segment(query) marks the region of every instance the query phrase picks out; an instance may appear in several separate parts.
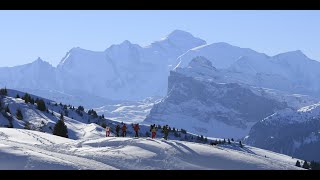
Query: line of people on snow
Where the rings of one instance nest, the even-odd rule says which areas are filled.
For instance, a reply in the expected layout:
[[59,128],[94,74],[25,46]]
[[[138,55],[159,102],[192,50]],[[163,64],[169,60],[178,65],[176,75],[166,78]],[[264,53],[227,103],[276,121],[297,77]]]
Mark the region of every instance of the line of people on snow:
[[[122,128],[118,123],[115,128],[116,136],[116,137],[120,137],[120,128],[122,132],[122,137],[126,137],[127,133],[127,127],[125,123],[122,123]],[[150,131],[152,134],[151,136],[153,140],[156,136],[156,135],[158,128],[155,124],[154,124],[150,126]],[[162,130],[164,134],[164,136],[163,138],[167,140],[168,138],[169,133],[169,129],[168,125],[164,125],[166,126],[163,126]],[[140,128],[139,123],[133,125],[133,128],[135,132],[135,137],[139,137],[139,132]],[[105,129],[106,129],[106,137],[109,137],[110,135],[111,129],[108,125]]]

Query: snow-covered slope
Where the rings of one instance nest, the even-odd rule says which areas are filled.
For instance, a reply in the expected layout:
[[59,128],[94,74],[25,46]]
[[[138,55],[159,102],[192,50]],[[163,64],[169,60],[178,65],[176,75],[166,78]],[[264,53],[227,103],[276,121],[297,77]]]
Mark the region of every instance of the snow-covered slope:
[[253,169],[300,170],[301,168],[294,166],[297,159],[287,156],[248,146],[242,149],[235,146],[223,147],[206,145],[188,142],[172,141],[168,141],[156,139],[155,140],[142,138],[137,139],[129,138],[117,138],[113,137],[81,140],[73,140],[59,137],[44,133],[18,129],[0,128],[0,169],[44,170],[45,169],[77,169],[81,170],[90,169],[112,170],[117,169],[186,169],[215,169],[219,170],[232,169]]
[[245,139],[246,142],[257,147],[259,147],[305,159],[310,160],[320,160],[319,152],[320,148],[320,104],[319,103],[312,105],[301,108],[297,110],[287,109],[278,112],[272,115],[267,117],[253,126],[249,134]]
[[[1,99],[3,107],[8,106],[10,110],[12,119],[11,122],[14,128],[18,128],[23,129],[28,125],[31,129],[51,133],[56,122],[59,120],[60,114],[59,112],[65,112],[65,109],[61,105],[55,106],[52,102],[51,104],[47,101],[48,112],[44,112],[37,109],[35,105],[27,104],[20,98],[5,97]],[[76,112],[71,110],[67,107],[68,115],[70,117],[64,117],[66,126],[67,124],[69,138],[76,139],[89,138],[87,132],[96,132],[89,135],[95,137],[104,137],[104,129],[100,126],[96,124],[92,123],[88,123],[88,116],[84,115],[86,118],[79,116]],[[11,123],[5,118],[1,118],[0,127],[4,127],[9,125]],[[17,108],[21,110],[23,116],[23,120],[18,120],[16,117]],[[3,111],[0,112],[3,113]]]
[[98,114],[105,114],[109,117],[107,118],[109,119],[121,122],[132,123],[139,123],[143,121],[149,113],[154,104],[158,102],[163,98],[161,97],[155,97],[151,98],[147,98],[141,101],[130,101],[115,103],[106,103],[102,106],[101,107],[93,108]]
[[260,88],[246,84],[246,81],[237,77],[234,73],[214,68],[210,61],[203,57],[195,57],[185,69],[179,67],[172,71],[169,77],[168,92],[166,97],[159,103],[154,105],[145,121],[147,123],[156,123],[163,124],[167,123],[187,129],[188,131],[215,137],[230,138],[240,138],[246,136],[253,124],[270,115],[277,111],[288,107],[295,108],[300,108],[302,104],[311,104],[315,102],[313,98],[301,95],[292,95],[274,90],[270,89]]

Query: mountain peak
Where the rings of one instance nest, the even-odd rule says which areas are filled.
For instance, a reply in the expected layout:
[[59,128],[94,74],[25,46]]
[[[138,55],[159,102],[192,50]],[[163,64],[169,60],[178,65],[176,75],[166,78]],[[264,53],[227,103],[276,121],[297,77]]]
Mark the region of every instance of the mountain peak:
[[121,45],[131,45],[132,43],[128,40],[126,40],[122,42]]
[[167,35],[166,38],[168,39],[177,38],[181,39],[179,38],[192,37],[194,36],[190,33],[185,31],[179,30],[174,30],[174,31]]
[[300,50],[294,50],[296,51],[291,51],[279,54],[274,57],[287,58],[306,58],[306,55]]
[[35,61],[36,62],[45,62],[40,58],[42,57],[38,57]]
[[30,64],[30,65],[35,66],[41,66],[39,67],[48,66],[52,66],[49,62],[45,61],[40,57],[39,57],[31,63]]

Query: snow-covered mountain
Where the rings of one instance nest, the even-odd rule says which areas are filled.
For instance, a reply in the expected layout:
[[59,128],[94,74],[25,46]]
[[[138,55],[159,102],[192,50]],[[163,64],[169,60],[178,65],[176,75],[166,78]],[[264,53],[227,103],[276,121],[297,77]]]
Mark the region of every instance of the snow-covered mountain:
[[319,153],[320,147],[320,104],[318,103],[309,106],[303,107],[297,110],[287,109],[278,112],[272,115],[265,118],[253,126],[249,134],[245,139],[246,142],[257,147],[271,150],[275,152],[279,152],[304,159],[320,161],[320,157]]
[[312,97],[300,95],[292,95],[274,90],[247,85],[244,80],[238,78],[240,74],[222,70],[216,69],[209,60],[203,57],[196,57],[191,61],[187,67],[183,68],[178,67],[170,73],[169,79],[167,96],[160,102],[154,105],[149,114],[144,122],[149,123],[170,124],[184,128],[191,132],[210,136],[226,138],[240,138],[246,136],[255,123],[279,110],[289,107],[294,109],[301,107],[302,103],[310,105],[316,101]]
[[164,170],[168,169],[186,170],[190,169],[209,170],[225,170],[229,169],[242,170],[301,170],[303,169],[295,166],[297,159],[287,156],[248,146],[241,148],[237,145],[213,146],[195,143],[171,140],[165,140],[145,138],[116,138],[116,137],[75,140],[63,138],[40,132],[18,129],[0,128],[0,169],[5,170],[88,170],[114,170],[118,169],[141,170],[150,170],[157,169]]
[[19,87],[37,89],[55,89],[56,87],[56,68],[55,68],[47,62],[42,60],[43,59],[39,58],[38,59],[31,63],[23,65],[12,67],[1,67],[0,70],[0,86],[2,87],[6,86],[10,86],[12,88],[17,88]]
[[191,49],[177,59],[177,67],[187,67],[189,62],[195,57],[200,56],[205,57],[211,61],[214,67],[219,68],[226,69],[231,72],[244,74],[246,79],[250,85],[290,92],[293,93],[305,94],[319,97],[320,91],[320,82],[317,80],[320,75],[320,62],[310,59],[300,51],[293,51],[279,54],[275,56],[271,56],[246,48],[241,48],[225,43],[212,43],[214,44],[204,45]]
[[148,97],[164,95],[166,91],[167,77],[170,71],[174,66],[173,64],[178,56],[190,49],[206,43],[205,41],[195,37],[187,32],[176,30],[161,40],[144,47],[132,43],[127,40],[120,44],[112,45],[104,51],[92,51],[83,49],[79,47],[73,48],[64,56],[57,67],[53,67],[39,58],[32,63],[24,65],[13,67],[0,68],[0,86],[17,89],[26,88],[44,92],[48,90],[48,94],[53,94],[49,91],[54,91],[61,92],[72,95],[89,94],[113,100],[141,100]]

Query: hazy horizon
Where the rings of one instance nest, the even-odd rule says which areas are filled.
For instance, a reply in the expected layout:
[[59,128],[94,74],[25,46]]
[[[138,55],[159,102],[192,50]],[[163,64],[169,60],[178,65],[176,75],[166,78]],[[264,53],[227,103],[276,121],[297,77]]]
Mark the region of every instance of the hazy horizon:
[[264,53],[271,56],[288,51],[300,50],[310,58],[316,60],[320,61],[320,48],[317,44],[320,40],[320,36],[316,35],[320,30],[319,19],[320,15],[320,11],[216,11],[212,10],[208,11],[198,11],[194,10],[184,11],[96,11],[60,11],[0,11],[0,20],[3,24],[0,36],[1,41],[0,48],[2,51],[0,54],[0,67],[13,66],[29,63],[40,57],[54,66],[56,66],[69,50],[74,47],[79,47],[90,50],[97,51],[103,51],[111,45],[120,43],[126,40],[142,46],[149,44],[162,38],[174,30],[178,29],[189,32],[196,37],[206,40],[208,44],[218,42],[225,42],[237,46],[245,48],[250,48],[256,51]]

